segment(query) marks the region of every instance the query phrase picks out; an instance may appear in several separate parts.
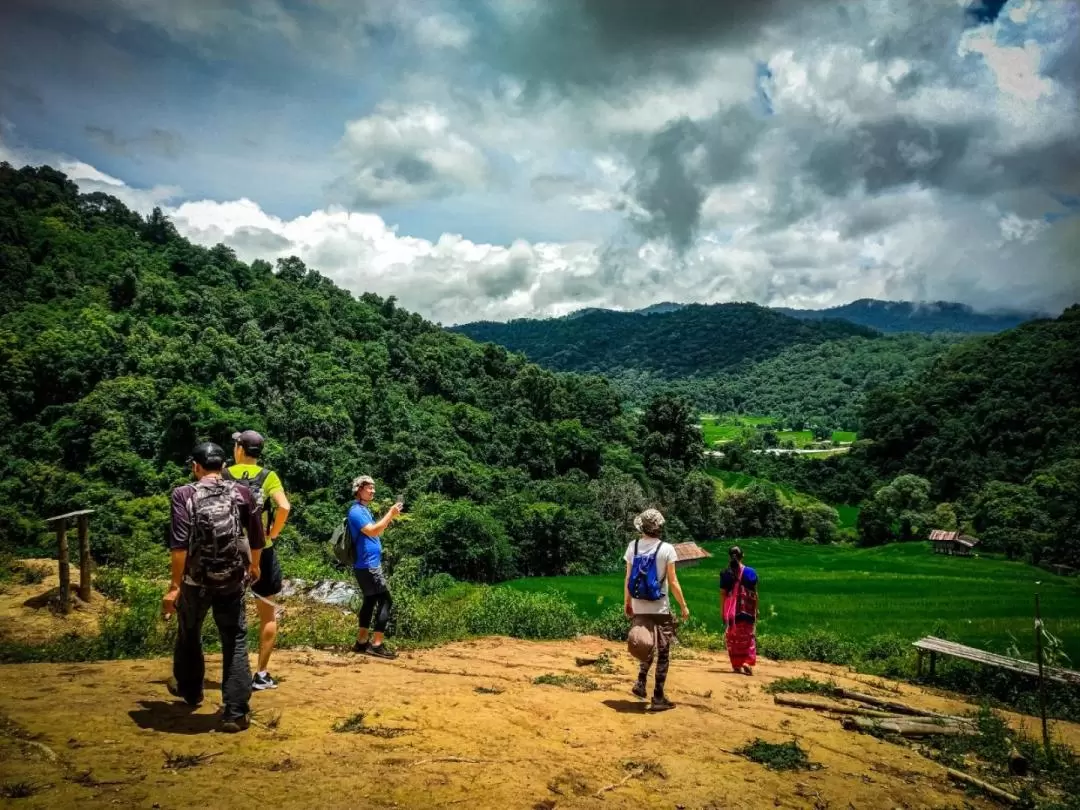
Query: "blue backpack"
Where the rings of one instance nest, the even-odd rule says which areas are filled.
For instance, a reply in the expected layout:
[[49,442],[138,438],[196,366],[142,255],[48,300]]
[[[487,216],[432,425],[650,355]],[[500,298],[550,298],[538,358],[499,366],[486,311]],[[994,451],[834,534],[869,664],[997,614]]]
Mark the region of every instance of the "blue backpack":
[[634,552],[629,581],[629,590],[632,597],[636,599],[648,601],[657,601],[663,598],[662,586],[666,576],[666,570],[663,576],[658,577],[657,573],[656,558],[662,543],[658,543],[655,549],[650,554],[638,554],[638,540],[634,541]]

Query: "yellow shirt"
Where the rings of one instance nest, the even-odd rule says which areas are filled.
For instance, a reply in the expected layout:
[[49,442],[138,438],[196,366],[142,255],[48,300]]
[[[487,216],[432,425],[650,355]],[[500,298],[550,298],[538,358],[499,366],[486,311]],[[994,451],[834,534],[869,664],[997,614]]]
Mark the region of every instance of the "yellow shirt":
[[[267,510],[266,504],[270,502],[275,492],[285,491],[277,473],[271,470],[263,483],[262,489],[264,504],[264,510]],[[253,479],[264,469],[256,464],[236,464],[228,468],[231,476],[239,481],[246,473],[249,479]],[[274,543],[267,534],[265,547],[269,547]]]

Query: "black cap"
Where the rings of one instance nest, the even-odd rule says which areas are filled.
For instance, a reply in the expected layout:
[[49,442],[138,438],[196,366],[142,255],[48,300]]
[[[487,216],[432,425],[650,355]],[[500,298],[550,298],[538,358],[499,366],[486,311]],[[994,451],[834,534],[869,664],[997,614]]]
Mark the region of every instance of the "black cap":
[[218,445],[212,442],[202,442],[194,447],[191,452],[189,458],[189,462],[197,463],[205,469],[213,471],[220,470],[224,465],[226,458],[224,450]]
[[238,444],[247,451],[257,451],[261,450],[264,442],[263,436],[254,430],[245,430],[245,431],[233,433],[232,436],[233,441]]

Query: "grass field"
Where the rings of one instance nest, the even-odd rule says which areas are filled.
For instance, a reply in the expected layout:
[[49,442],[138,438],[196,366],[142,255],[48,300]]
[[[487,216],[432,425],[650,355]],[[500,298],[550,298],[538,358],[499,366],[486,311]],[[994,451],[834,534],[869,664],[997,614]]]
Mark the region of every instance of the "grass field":
[[[752,428],[758,425],[773,425],[776,421],[775,417],[735,415],[704,415],[700,418],[704,441],[711,448],[715,443],[735,440],[747,427]],[[814,439],[812,432],[808,430],[800,431],[776,431],[779,442],[792,441],[798,449],[812,443]],[[833,431],[831,439],[837,442],[854,442],[858,435],[853,431]]]
[[761,483],[778,492],[783,500],[790,503],[799,503],[816,500],[812,497],[796,491],[789,487],[775,483],[771,480],[759,478],[740,472],[710,468],[706,468],[707,474],[728,489],[740,490],[748,488],[752,483]]
[[[1014,638],[1023,656],[1033,655],[1032,604],[1037,590],[1042,594],[1043,617],[1048,630],[1061,639],[1074,664],[1080,665],[1080,580],[1058,577],[1026,564],[982,557],[954,558],[933,555],[927,543],[896,544],[871,549],[806,545],[780,540],[740,540],[748,564],[757,570],[761,580],[759,633],[794,635],[809,629],[826,629],[855,640],[893,633],[912,640],[947,628],[950,638],[988,650],[1005,652]],[[510,582],[510,587],[528,591],[558,590],[564,592],[584,615],[596,615],[622,599],[622,574],[596,576],[535,578]],[[722,630],[718,607],[718,574],[726,562],[725,544],[706,543],[714,557],[678,573],[692,613],[714,631]]]

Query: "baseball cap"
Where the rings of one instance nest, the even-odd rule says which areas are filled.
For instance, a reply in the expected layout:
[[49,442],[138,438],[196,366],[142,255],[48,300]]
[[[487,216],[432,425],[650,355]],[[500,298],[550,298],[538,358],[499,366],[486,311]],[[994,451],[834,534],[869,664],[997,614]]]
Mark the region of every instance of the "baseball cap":
[[264,440],[263,436],[259,433],[253,430],[246,430],[239,432],[232,433],[232,440],[246,450],[259,450],[263,447]]
[[224,464],[226,459],[226,455],[223,449],[218,445],[212,442],[202,442],[194,447],[191,451],[188,459],[188,463],[192,462],[197,463],[204,468],[210,470],[216,470],[221,468]]
[[362,485],[367,484],[375,485],[375,482],[373,478],[367,475],[361,475],[353,480],[352,485],[352,491],[356,492]]

